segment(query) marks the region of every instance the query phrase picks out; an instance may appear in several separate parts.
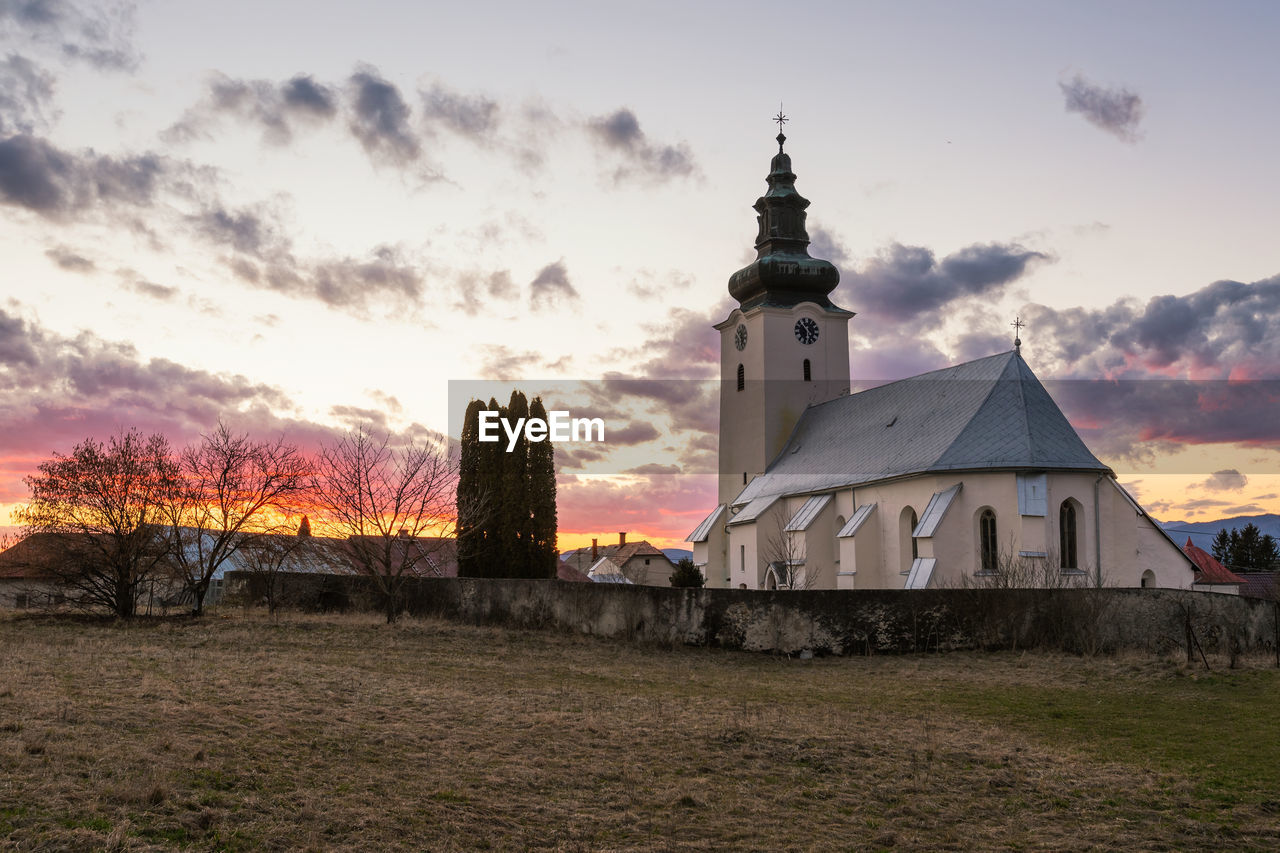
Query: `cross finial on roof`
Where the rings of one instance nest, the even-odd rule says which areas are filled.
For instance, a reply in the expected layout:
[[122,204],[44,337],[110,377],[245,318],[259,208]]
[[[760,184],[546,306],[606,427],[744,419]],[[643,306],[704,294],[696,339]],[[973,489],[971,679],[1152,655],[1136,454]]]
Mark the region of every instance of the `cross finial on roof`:
[[1026,324],[1021,321],[1020,317],[1016,317],[1015,322],[1011,326],[1015,327],[1015,339],[1014,344],[1016,352],[1020,353],[1021,342],[1020,335],[1020,331]]
[[782,108],[782,102],[780,102],[780,108],[778,114],[771,120],[778,124],[779,128],[779,133],[776,138],[779,144],[779,151],[781,154],[783,144],[786,138],[783,132],[783,125],[789,120],[784,114]]

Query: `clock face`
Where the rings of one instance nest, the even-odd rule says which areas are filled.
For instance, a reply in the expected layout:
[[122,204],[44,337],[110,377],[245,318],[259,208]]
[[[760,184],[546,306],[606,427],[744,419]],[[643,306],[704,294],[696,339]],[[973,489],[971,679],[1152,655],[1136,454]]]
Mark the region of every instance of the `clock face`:
[[802,318],[796,322],[794,329],[795,335],[798,341],[805,345],[811,345],[818,339],[819,333],[819,328],[816,322],[809,318]]
[[740,351],[744,350],[747,342],[747,330],[745,325],[739,324],[736,329],[734,336],[734,341],[736,349]]

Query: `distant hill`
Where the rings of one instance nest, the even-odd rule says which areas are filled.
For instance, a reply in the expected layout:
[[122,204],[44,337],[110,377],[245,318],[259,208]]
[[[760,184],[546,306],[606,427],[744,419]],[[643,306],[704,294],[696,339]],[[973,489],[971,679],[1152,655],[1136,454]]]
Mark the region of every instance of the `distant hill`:
[[1168,532],[1179,545],[1184,545],[1189,535],[1194,545],[1211,552],[1213,538],[1220,529],[1242,528],[1252,522],[1264,534],[1269,534],[1280,540],[1280,515],[1272,514],[1251,516],[1242,516],[1211,521],[1197,522],[1178,521],[1160,522],[1160,526]]

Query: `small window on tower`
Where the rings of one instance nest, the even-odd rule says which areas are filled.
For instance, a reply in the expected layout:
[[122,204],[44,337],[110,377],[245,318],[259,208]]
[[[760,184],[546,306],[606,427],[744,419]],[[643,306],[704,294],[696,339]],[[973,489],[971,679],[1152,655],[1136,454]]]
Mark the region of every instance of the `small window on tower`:
[[745,386],[745,374],[743,365],[739,364],[737,368],[737,390],[740,391],[744,390]]
[[811,364],[809,359],[804,359],[803,364],[803,381],[807,382],[811,382]]

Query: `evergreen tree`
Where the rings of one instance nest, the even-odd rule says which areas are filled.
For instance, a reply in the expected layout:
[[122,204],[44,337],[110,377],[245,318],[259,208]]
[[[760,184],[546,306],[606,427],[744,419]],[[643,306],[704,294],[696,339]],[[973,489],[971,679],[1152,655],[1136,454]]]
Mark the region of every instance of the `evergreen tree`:
[[[556,550],[557,527],[556,486],[554,463],[554,449],[549,436],[545,441],[531,443],[528,449],[528,490],[531,519],[531,535],[529,551],[529,574],[533,577],[555,577],[558,557]],[[539,396],[530,405],[530,417],[546,420],[548,414]]]
[[[514,442],[504,441],[501,480],[501,510],[500,549],[504,575],[510,577],[530,577],[529,546],[531,539],[531,515],[529,499],[528,462],[528,442],[522,430]],[[508,405],[503,411],[503,416],[513,427],[529,417],[529,408],[525,394],[513,389]]]
[[1262,534],[1259,528],[1251,522],[1241,529],[1234,528],[1228,533],[1223,527],[1215,536],[1212,548],[1213,555],[1228,568],[1236,572],[1268,571],[1280,568],[1280,550],[1274,537],[1269,534]]
[[1213,557],[1225,565],[1230,562],[1230,536],[1226,528],[1220,528],[1214,538],[1211,548],[1211,552]]
[[466,409],[460,440],[459,474],[456,499],[458,567],[460,576],[476,576],[478,560],[483,548],[484,528],[480,502],[483,485],[480,480],[481,456],[482,452],[479,440],[479,414],[485,407],[482,401],[472,399]]
[[[478,539],[474,577],[498,577],[505,576],[501,563],[502,557],[501,545],[502,537],[501,488],[505,460],[504,441],[479,443],[477,433],[478,457],[478,481],[485,508],[480,525],[483,532]],[[501,418],[505,411],[492,396],[484,410],[496,412]]]
[[684,557],[679,560],[669,579],[672,587],[678,587],[699,588],[704,586],[705,578],[690,558]]
[[546,419],[546,409],[539,398],[530,406],[522,391],[513,391],[508,406],[502,407],[492,397],[487,405],[475,399],[467,407],[461,436],[457,498],[458,563],[460,577],[555,577],[556,567],[556,516],[554,450],[549,439],[529,443],[522,431],[509,452],[505,430],[498,442],[479,442],[479,413],[492,410],[513,427],[522,418]]

